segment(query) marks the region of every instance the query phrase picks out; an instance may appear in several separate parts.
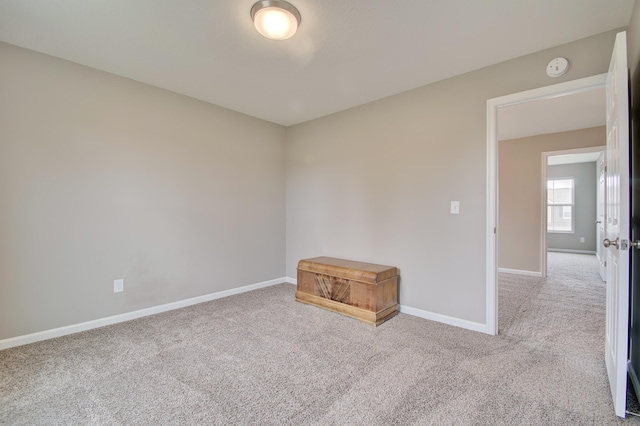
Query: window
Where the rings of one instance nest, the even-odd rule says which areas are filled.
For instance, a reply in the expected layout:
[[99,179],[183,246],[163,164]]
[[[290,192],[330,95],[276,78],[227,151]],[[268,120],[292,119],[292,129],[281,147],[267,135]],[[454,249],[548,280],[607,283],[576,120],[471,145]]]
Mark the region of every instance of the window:
[[573,232],[573,217],[574,195],[574,179],[549,179],[547,187],[547,232]]

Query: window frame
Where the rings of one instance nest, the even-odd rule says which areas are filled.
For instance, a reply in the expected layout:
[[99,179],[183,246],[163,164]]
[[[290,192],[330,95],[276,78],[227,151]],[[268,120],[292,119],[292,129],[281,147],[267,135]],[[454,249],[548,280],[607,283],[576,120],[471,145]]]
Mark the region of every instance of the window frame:
[[[555,177],[551,178],[547,177],[546,194],[546,198],[547,202],[546,204],[547,212],[546,229],[547,233],[567,234],[571,234],[575,233],[575,177]],[[571,207],[571,216],[570,220],[571,228],[570,230],[561,230],[549,229],[549,207],[563,207],[567,206]],[[571,204],[563,203],[549,203],[549,185],[551,181],[571,181]]]

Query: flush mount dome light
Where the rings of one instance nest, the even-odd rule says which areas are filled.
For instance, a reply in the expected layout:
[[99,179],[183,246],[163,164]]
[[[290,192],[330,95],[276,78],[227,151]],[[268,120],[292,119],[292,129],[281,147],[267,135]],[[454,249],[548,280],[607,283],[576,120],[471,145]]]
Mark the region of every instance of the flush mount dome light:
[[250,13],[257,31],[265,37],[276,40],[284,40],[292,37],[295,33],[301,21],[301,16],[298,10],[288,2],[280,0],[266,0],[264,1],[259,1],[252,6]]

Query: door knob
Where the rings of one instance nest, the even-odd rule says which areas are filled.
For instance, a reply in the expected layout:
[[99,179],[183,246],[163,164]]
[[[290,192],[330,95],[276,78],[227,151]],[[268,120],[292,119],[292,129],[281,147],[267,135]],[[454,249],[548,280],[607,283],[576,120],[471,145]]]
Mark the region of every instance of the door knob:
[[614,247],[619,248],[619,238],[617,238],[613,241],[609,240],[610,239],[605,238],[603,242],[604,247],[607,248],[611,246],[616,246]]

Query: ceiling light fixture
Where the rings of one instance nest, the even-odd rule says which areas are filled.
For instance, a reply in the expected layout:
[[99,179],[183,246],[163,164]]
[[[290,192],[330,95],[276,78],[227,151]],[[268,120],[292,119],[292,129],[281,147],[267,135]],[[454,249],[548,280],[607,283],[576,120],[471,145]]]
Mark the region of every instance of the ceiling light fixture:
[[252,6],[250,14],[256,29],[259,33],[268,38],[276,40],[284,40],[294,36],[301,21],[301,16],[298,10],[294,6],[287,2],[282,0],[266,0],[264,1],[259,1]]

